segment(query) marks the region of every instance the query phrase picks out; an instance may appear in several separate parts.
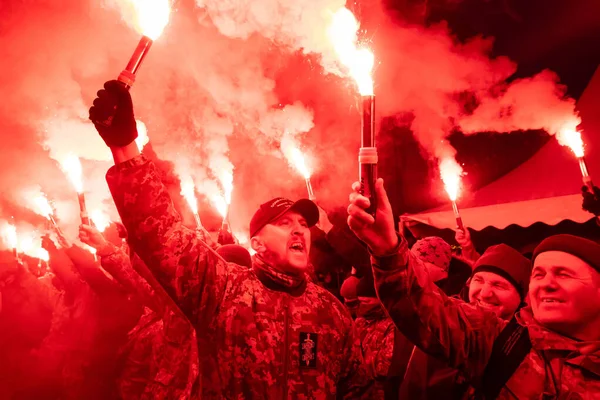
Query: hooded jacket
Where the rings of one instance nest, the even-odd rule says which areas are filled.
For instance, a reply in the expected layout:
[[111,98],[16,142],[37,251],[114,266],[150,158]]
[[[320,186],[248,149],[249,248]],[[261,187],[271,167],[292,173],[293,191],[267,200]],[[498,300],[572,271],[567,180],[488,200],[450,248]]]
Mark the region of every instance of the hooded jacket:
[[203,242],[193,230],[184,227],[153,163],[141,155],[113,167],[107,172],[107,181],[122,220],[128,231],[131,245],[196,329],[200,362],[200,385],[202,398],[213,399],[233,398],[258,399],[331,399],[344,395],[354,399],[353,379],[360,365],[360,355],[350,314],[333,295],[309,281],[304,281],[303,287],[291,289],[275,275],[261,273],[255,261],[252,269],[227,263]]

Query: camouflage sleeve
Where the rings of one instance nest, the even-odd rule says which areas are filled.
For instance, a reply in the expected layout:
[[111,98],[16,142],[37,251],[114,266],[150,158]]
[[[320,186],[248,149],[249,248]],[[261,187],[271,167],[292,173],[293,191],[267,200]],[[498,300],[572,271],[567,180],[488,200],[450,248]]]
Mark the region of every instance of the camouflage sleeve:
[[49,259],[49,264],[50,268],[65,286],[67,289],[72,291],[80,289],[82,285],[84,285],[74,268],[73,264],[64,250],[55,247],[48,250],[50,258]]
[[227,264],[198,237],[194,231],[183,226],[181,218],[174,208],[171,198],[161,181],[156,166],[144,156],[141,155],[114,166],[108,171],[106,178],[116,206],[128,233],[131,246],[171,297],[194,324],[198,323],[200,318],[209,320],[217,307],[226,285],[227,273]]
[[369,386],[367,384],[368,378],[362,355],[360,340],[353,322],[350,318],[347,330],[345,349],[345,363],[343,366],[341,379],[338,383],[337,396],[338,399],[358,399],[362,397],[364,389]]
[[101,257],[100,262],[103,268],[109,273],[128,291],[135,294],[142,303],[155,311],[160,311],[159,305],[160,303],[156,296],[155,292],[149,284],[138,273],[134,271],[129,255],[119,248],[110,243],[98,250],[97,254]]
[[481,375],[490,356],[494,340],[506,324],[492,313],[486,312],[460,300],[447,297],[429,278],[428,274],[416,257],[409,251],[406,241],[402,238],[397,252],[389,256],[372,259],[377,292],[380,300],[397,327],[410,341],[427,353],[447,363],[452,367],[460,369],[473,378]]
[[75,268],[79,273],[85,282],[98,294],[112,293],[122,291],[122,287],[117,282],[110,279],[99,267],[98,263],[94,260],[94,256],[86,250],[80,247],[74,245],[64,250],[72,262]]

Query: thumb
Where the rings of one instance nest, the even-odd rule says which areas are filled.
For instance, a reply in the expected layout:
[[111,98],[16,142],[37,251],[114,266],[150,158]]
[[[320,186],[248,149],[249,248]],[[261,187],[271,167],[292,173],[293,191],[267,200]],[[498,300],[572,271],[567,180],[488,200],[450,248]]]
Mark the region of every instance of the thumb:
[[375,186],[378,203],[378,207],[381,211],[388,212],[392,213],[392,208],[384,186],[384,182],[383,178],[378,178]]

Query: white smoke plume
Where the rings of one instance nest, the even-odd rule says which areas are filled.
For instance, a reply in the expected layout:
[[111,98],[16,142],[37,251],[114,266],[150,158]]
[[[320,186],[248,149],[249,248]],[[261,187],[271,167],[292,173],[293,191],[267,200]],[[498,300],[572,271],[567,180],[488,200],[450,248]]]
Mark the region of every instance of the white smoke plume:
[[[345,3],[338,0],[295,2],[285,0],[195,1],[179,1],[162,35],[154,43],[131,90],[137,119],[145,123],[150,141],[158,156],[177,165],[185,159],[185,170],[194,180],[197,192],[210,199],[223,194],[223,183],[233,177],[232,226],[237,232],[245,229],[256,206],[274,196],[305,196],[304,183],[281,156],[280,141],[288,134],[314,157],[313,184],[318,198],[331,205],[345,204],[349,184],[356,179],[356,157],[360,128],[356,88],[351,79],[338,77],[326,72],[342,73],[326,32],[333,13]],[[61,224],[69,224],[74,235],[80,220],[76,196],[56,161],[71,151],[81,157],[88,207],[116,217],[103,176],[110,165],[110,154],[87,119],[87,110],[104,81],[116,78],[127,62],[140,37],[120,7],[126,0],[97,1],[93,0],[5,0],[0,3],[0,45],[2,101],[0,105],[0,134],[4,145],[1,161],[2,212],[11,215],[26,205],[21,194],[25,188],[38,184],[54,203]],[[457,42],[444,27],[427,28],[398,24],[381,12],[376,27],[367,27],[376,59],[375,86],[379,116],[413,113],[412,128],[424,147],[437,158],[453,152],[440,144],[456,125],[467,130],[524,129],[524,118],[499,121],[497,107],[503,108],[512,97],[514,116],[531,115],[531,102],[513,98],[535,93],[509,90],[503,83],[515,70],[515,65],[505,58],[489,59],[490,40],[475,39],[465,45]],[[480,108],[468,116],[455,98],[469,91],[479,100]],[[568,113],[568,107],[553,110]]]

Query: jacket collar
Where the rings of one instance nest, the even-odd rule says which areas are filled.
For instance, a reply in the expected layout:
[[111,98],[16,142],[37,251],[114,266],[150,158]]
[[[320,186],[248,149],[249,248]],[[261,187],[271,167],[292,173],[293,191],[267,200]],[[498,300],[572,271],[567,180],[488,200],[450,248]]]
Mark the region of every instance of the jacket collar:
[[572,339],[546,328],[533,318],[531,307],[525,307],[518,312],[516,316],[518,323],[527,327],[533,348],[540,351],[560,351],[569,352],[565,359],[565,363],[585,369],[599,377],[600,377],[600,341],[591,341],[585,342]]
[[252,259],[253,263],[253,269],[257,277],[263,285],[272,290],[285,292],[295,296],[301,295],[305,291],[307,283],[306,274],[295,275],[284,272],[271,265],[257,255],[254,255]]

